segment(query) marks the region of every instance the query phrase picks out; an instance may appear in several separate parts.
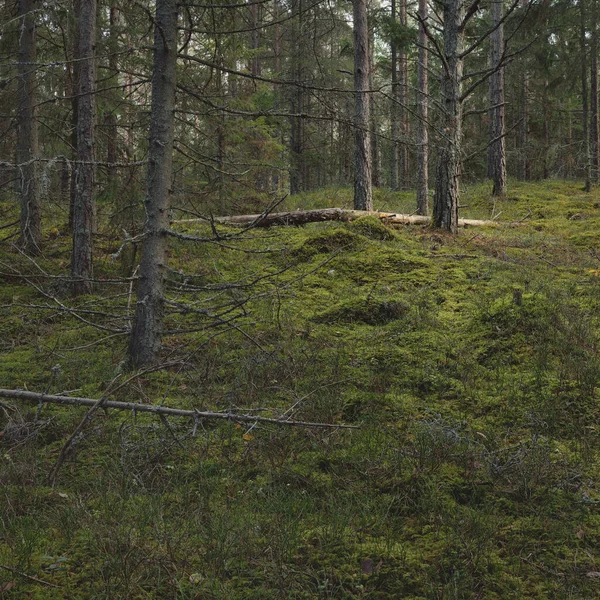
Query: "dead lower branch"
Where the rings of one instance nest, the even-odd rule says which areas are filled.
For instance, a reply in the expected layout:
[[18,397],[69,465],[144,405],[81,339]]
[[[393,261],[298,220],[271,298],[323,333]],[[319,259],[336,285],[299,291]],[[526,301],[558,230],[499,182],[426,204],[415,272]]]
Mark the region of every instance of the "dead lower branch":
[[98,399],[53,395],[22,390],[0,389],[0,397],[38,402],[46,402],[59,404],[99,408],[101,402],[101,408],[151,413],[158,415],[190,418],[194,420],[226,420],[234,422],[255,423],[260,423],[311,428],[346,429],[356,429],[360,427],[353,425],[309,422],[278,418],[259,417],[255,415],[241,414],[233,412],[216,412],[180,409],[154,405],[109,400],[105,397]]

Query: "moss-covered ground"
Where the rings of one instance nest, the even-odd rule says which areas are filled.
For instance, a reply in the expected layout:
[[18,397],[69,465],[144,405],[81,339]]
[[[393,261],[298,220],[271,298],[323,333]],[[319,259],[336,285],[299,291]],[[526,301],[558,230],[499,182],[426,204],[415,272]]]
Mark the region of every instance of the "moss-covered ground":
[[[65,442],[87,409],[2,400],[0,407],[0,598],[353,599],[590,599],[600,597],[600,250],[600,193],[585,194],[578,183],[513,183],[506,200],[492,202],[485,186],[465,189],[463,217],[496,218],[507,225],[463,230],[455,237],[419,225],[388,228],[374,219],[251,232],[215,243],[174,242],[170,255],[169,313],[163,358],[172,366],[133,378],[113,395],[114,399],[289,417],[300,420],[360,425],[359,429],[328,430],[212,422],[194,423],[112,411],[97,413],[77,437],[53,486],[47,479]],[[70,245],[64,224],[57,218],[46,226],[44,255],[31,262],[6,241],[0,246],[0,387],[95,397],[131,376],[122,370],[132,303],[129,284],[102,284],[94,295],[72,300],[59,277],[68,270]],[[125,252],[113,259],[120,241],[107,230],[97,237],[96,277],[115,280],[134,271],[135,258]],[[284,209],[349,205],[350,190],[328,190],[287,200]],[[377,209],[412,212],[412,195],[379,194]],[[9,201],[0,205],[3,224],[15,220],[16,208]],[[188,224],[179,231],[210,238],[211,229]]]

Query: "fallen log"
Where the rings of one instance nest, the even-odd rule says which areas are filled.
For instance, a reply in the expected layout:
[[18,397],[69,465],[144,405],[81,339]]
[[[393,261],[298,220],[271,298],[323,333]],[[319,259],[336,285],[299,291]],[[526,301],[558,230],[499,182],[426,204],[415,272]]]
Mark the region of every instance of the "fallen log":
[[[398,224],[428,224],[432,221],[430,217],[425,216],[375,211],[365,211],[336,208],[326,208],[328,209],[300,210],[284,212],[214,217],[212,221],[219,224],[252,227],[267,227],[279,225],[290,225],[297,226],[309,223],[331,221],[351,221],[366,216],[375,216],[385,223]],[[459,227],[499,225],[497,222],[489,220],[459,219],[458,223]],[[197,218],[173,221],[176,223],[211,222],[209,218]]]
[[[104,409],[109,408],[138,412],[145,412],[165,416],[187,417],[196,420],[227,420],[235,422],[257,423],[266,423],[276,425],[296,426],[309,428],[350,429],[358,429],[358,426],[338,424],[318,423],[263,417],[252,415],[227,412],[216,412],[180,409],[154,405],[150,405],[131,402],[124,402],[105,399],[100,406]],[[47,402],[67,405],[86,406],[97,406],[99,403],[98,399],[55,395],[34,392],[23,390],[0,389],[0,397],[21,400],[28,400],[40,403]]]

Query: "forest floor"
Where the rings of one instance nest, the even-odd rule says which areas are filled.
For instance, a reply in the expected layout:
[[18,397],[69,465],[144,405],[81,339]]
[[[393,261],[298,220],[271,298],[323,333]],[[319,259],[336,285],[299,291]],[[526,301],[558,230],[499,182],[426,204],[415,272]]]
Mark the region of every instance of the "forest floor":
[[[133,378],[110,398],[206,410],[231,410],[309,421],[360,425],[360,429],[318,429],[205,421],[200,423],[113,411],[98,412],[77,436],[52,486],[48,478],[64,445],[88,409],[2,400],[0,407],[0,598],[344,599],[590,599],[600,597],[600,193],[585,194],[577,182],[512,183],[507,199],[493,203],[485,186],[466,188],[461,217],[498,219],[513,225],[464,229],[455,238],[419,225],[388,228],[375,219],[246,232],[238,239],[225,227],[219,243],[174,242],[170,255],[170,300],[191,305],[168,316],[164,355],[171,367]],[[68,270],[71,246],[62,215],[46,226],[44,255],[31,262],[6,241],[0,245],[0,387],[99,398],[112,382],[125,382],[123,370],[131,298],[128,285],[102,285],[95,295],[72,301],[58,277]],[[105,280],[129,273],[123,259],[111,258],[121,242],[107,230],[97,237],[96,276]],[[348,206],[350,190],[327,190],[288,199],[282,209]],[[411,212],[412,196],[379,194],[376,209]],[[177,287],[180,268],[195,274],[196,291]],[[15,205],[0,202],[1,226],[18,218]],[[188,223],[180,232],[210,237],[211,229]],[[209,315],[222,310],[220,326]],[[234,315],[233,329],[222,323]]]

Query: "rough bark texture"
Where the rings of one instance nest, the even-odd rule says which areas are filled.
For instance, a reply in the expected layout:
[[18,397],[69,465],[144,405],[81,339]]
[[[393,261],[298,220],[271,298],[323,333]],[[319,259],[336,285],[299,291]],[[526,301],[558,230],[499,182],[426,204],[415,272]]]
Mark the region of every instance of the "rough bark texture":
[[18,71],[18,127],[17,162],[20,166],[19,171],[18,189],[21,210],[20,219],[21,230],[20,237],[20,245],[24,251],[30,254],[39,254],[41,247],[42,237],[41,210],[37,177],[37,164],[35,160],[38,156],[38,131],[36,117],[36,81],[35,83],[36,71],[33,65],[36,59],[36,41],[35,10],[37,6],[37,0],[19,0],[19,48]]
[[496,70],[490,75],[489,86],[490,116],[490,144],[488,150],[488,171],[493,183],[492,195],[505,197],[507,184],[505,139],[504,72],[504,67],[500,66],[504,53],[504,28],[501,22],[503,17],[503,5],[501,0],[493,0],[491,4],[492,26],[496,28],[490,36],[491,47],[490,58],[490,68]]
[[[228,225],[251,227],[268,227],[282,225],[300,226],[309,223],[331,221],[351,221],[366,216],[376,216],[384,222],[394,224],[422,224],[429,225],[430,219],[424,216],[375,211],[366,211],[335,208],[302,211],[297,211],[263,214],[239,215],[220,217],[215,217],[213,222]],[[460,219],[456,222],[459,227],[467,226],[498,225],[496,221],[465,219]],[[187,219],[174,222],[176,223],[207,223],[207,219]]]
[[261,75],[261,63],[259,55],[260,41],[260,15],[261,5],[254,2],[252,2],[249,7],[249,17],[252,28],[250,40],[251,48],[252,52],[250,64],[250,70],[252,75],[256,77]]
[[75,202],[73,208],[73,246],[71,272],[73,278],[78,279],[73,285],[74,295],[89,293],[92,287],[93,269],[92,253],[93,249],[93,234],[95,214],[94,197],[95,169],[95,154],[94,150],[95,138],[95,50],[96,28],[96,0],[88,0],[80,4],[79,35],[79,54],[81,58],[79,66],[79,79],[77,109],[77,155],[78,165],[77,169]]
[[592,0],[592,30],[590,54],[591,54],[590,61],[591,74],[590,81],[591,94],[590,103],[590,147],[592,167],[592,181],[598,184],[600,172],[600,152],[598,98],[598,49],[598,4],[597,0]]
[[[407,109],[408,95],[408,55],[405,48],[401,48],[399,53],[398,106],[400,113],[400,134],[402,141],[399,147],[399,164],[401,183],[401,187],[408,188],[410,183],[409,144],[409,113]],[[407,18],[407,0],[399,0],[399,20],[402,26],[406,27],[408,23]]]
[[[305,175],[306,175],[305,159],[303,155],[304,145],[304,123],[302,118],[292,116],[290,120],[290,193],[295,194],[306,189]],[[303,0],[292,0],[291,50],[292,54],[291,58],[292,80],[296,82],[302,82],[304,71],[304,51],[302,42],[304,17]],[[291,93],[291,111],[294,116],[304,113],[305,103],[305,90],[300,86],[293,86]]]
[[[396,41],[394,36],[392,36],[391,43],[391,81],[392,85],[391,98],[391,108],[390,118],[392,145],[391,150],[391,186],[392,190],[400,190],[399,159],[399,139],[400,135],[399,118],[400,111],[399,98],[398,73],[398,53]],[[391,0],[391,16],[394,21],[396,20],[396,0]]]
[[458,224],[459,184],[460,159],[462,136],[462,105],[461,100],[463,65],[461,54],[463,48],[464,34],[461,28],[464,12],[462,0],[447,0],[444,4],[444,46],[443,50],[444,62],[442,67],[441,88],[442,127],[440,133],[441,144],[436,172],[433,221],[434,226],[446,229],[455,234]]
[[585,192],[591,191],[591,167],[590,146],[589,125],[588,121],[589,117],[589,113],[588,100],[589,102],[587,52],[586,29],[587,21],[586,0],[580,0],[580,47],[582,60],[581,61],[581,79],[582,101],[582,124],[584,148],[585,174]]
[[142,253],[135,317],[130,340],[129,353],[131,366],[137,367],[154,362],[160,346],[162,321],[164,312],[164,278],[167,255],[167,237],[165,232],[169,224],[168,210],[172,168],[172,153],[174,134],[174,115],[176,80],[177,36],[177,0],[157,0],[156,7],[154,41],[154,55],[152,77],[152,96],[147,178],[145,238]]
[[73,16],[69,24],[69,32],[72,40],[71,51],[71,55],[66,57],[68,61],[67,67],[70,75],[71,107],[71,154],[72,158],[71,169],[70,191],[69,214],[69,230],[73,231],[74,208],[77,194],[77,143],[78,137],[77,133],[78,113],[79,73],[79,68],[80,64],[79,57],[79,32],[80,0],[73,0],[72,4]]
[[[377,130],[377,118],[375,98],[371,96],[369,110],[369,122],[371,153],[371,164],[372,168],[371,172],[372,186],[376,188],[380,187],[380,165],[379,148]],[[374,89],[374,71],[375,67],[374,58],[374,28],[372,23],[369,28],[369,89]]]
[[[107,182],[108,188],[114,197],[116,196],[117,188],[117,168],[113,165],[117,162],[118,148],[118,140],[117,119],[114,106],[110,106],[105,117],[105,124],[107,140]],[[118,62],[117,57],[118,47],[118,36],[117,32],[118,24],[118,9],[116,0],[112,0],[109,15],[109,48],[110,52],[108,64],[111,75],[109,81],[109,85],[116,85],[118,82]],[[110,92],[110,96],[116,101],[118,93],[114,90]]]
[[[418,80],[417,125],[417,169],[416,180],[417,214],[422,215],[428,215],[428,163],[429,153],[428,124],[428,96],[429,92],[428,79],[428,39],[423,24],[421,24],[419,30],[419,43],[417,76]],[[427,0],[420,0],[418,9],[421,22],[426,24],[428,17],[428,9]]]
[[368,93],[369,77],[369,51],[367,13],[367,0],[354,0],[353,4],[354,42],[354,134],[355,145],[354,150],[354,208],[358,210],[372,210],[372,193],[370,136],[368,131],[369,119],[370,94]]

